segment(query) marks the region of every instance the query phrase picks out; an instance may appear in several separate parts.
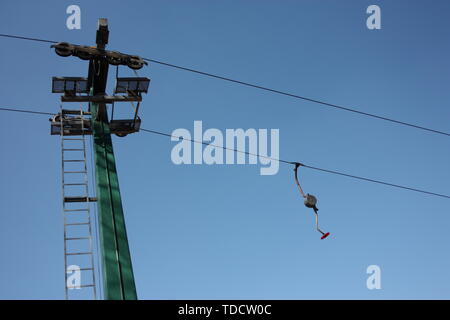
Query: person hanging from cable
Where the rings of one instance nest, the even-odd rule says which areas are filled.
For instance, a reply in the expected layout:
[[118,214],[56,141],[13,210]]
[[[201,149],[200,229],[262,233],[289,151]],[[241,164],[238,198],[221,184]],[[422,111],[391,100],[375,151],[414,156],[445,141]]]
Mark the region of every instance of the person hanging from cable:
[[319,227],[318,214],[317,201],[316,197],[310,194],[305,194],[302,189],[298,179],[298,168],[303,165],[302,164],[297,162],[294,162],[295,168],[294,167],[295,176],[295,180],[300,192],[300,193],[304,199],[304,203],[306,207],[311,208],[314,210],[316,221],[316,230],[322,234],[321,240],[326,238],[331,234],[328,232],[326,233],[322,231]]

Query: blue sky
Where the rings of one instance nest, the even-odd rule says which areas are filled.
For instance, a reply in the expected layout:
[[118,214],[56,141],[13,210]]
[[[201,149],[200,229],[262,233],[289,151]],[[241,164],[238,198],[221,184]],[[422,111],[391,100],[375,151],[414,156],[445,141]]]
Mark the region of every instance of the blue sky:
[[[292,166],[282,164],[276,176],[261,176],[257,165],[174,165],[169,157],[174,144],[170,139],[143,132],[123,138],[113,138],[138,294],[140,299],[450,299],[450,260],[447,230],[450,223],[448,200],[303,169],[299,172],[305,190],[318,196],[322,227],[332,235],[322,242],[315,230],[313,212],[304,207],[293,180]],[[97,19],[104,16],[109,19],[110,39],[108,48],[215,73],[449,132],[450,79],[448,1],[243,1],[137,1],[125,4],[121,1],[4,1],[0,5],[0,32],[90,45],[94,44]],[[448,138],[217,80],[152,64],[138,73],[153,79],[141,109],[142,127],[170,133],[179,128],[193,129],[194,120],[202,120],[204,128],[280,129],[280,158],[315,166],[448,194],[450,185]],[[47,116],[0,112],[0,195],[0,299],[64,299],[59,137],[50,136]],[[1,38],[0,58],[2,107],[16,107],[57,113],[59,109],[59,97],[51,92],[51,76],[87,76],[87,63],[78,59],[57,57],[48,44]],[[366,8],[375,3],[382,9],[382,29],[373,31],[366,29]],[[65,9],[73,3],[81,6],[81,30],[67,30]],[[366,289],[366,268],[373,263],[381,267],[382,290]],[[111,69],[109,84],[114,85],[114,74]],[[134,75],[123,67],[121,74]],[[124,104],[124,113],[132,109]]]

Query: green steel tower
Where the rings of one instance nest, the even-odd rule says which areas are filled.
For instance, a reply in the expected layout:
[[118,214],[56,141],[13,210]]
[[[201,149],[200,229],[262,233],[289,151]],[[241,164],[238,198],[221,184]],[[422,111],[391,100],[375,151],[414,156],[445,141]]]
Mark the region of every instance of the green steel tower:
[[[117,78],[115,93],[121,93],[126,95],[118,95],[106,96],[106,89],[109,65],[119,66],[124,65],[134,70],[140,69],[145,63],[142,58],[113,51],[106,51],[109,35],[107,19],[99,19],[95,47],[79,46],[63,42],[53,45],[57,54],[65,57],[73,55],[85,60],[89,60],[89,69],[87,78],[62,77],[53,79],[53,92],[64,93],[61,97],[61,102],[89,102],[89,111],[63,110],[52,119],[52,134],[59,134],[65,140],[69,140],[68,136],[93,135],[93,148],[96,183],[96,198],[92,198],[88,195],[81,197],[64,197],[64,202],[86,202],[97,201],[98,215],[98,223],[100,243],[99,253],[101,257],[102,277],[104,298],[110,300],[136,300],[137,296],[121,198],[111,134],[122,136],[139,131],[140,121],[138,114],[139,106],[142,99],[141,93],[147,93],[150,79],[144,78]],[[138,102],[133,119],[117,120],[108,117],[107,104],[127,102]],[[86,114],[91,119],[85,119]],[[76,116],[69,117],[68,114]]]

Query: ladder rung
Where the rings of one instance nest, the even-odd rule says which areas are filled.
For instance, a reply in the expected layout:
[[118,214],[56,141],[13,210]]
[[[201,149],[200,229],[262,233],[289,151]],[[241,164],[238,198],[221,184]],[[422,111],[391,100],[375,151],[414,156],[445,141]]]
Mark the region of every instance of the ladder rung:
[[78,270],[83,271],[88,271],[92,270],[93,272],[94,268],[90,267],[92,268],[81,268]]
[[80,173],[87,173],[87,171],[65,171],[62,173],[66,174],[67,172],[67,174]]
[[87,183],[65,183],[62,185],[67,186],[76,186],[87,185]]
[[91,239],[91,237],[72,237],[68,238],[65,238],[65,240],[84,240]]
[[82,196],[84,197],[76,196],[78,197],[72,196],[68,196],[70,197],[64,197],[64,202],[72,203],[77,202],[96,202],[97,200],[97,198],[93,197],[88,197]]
[[85,162],[85,160],[62,160],[65,162]]
[[85,139],[81,138],[63,138],[63,140],[72,140],[81,141]]
[[88,225],[91,223],[87,222],[82,222],[84,223],[71,223],[65,224],[63,225],[68,226],[83,225]]
[[86,211],[86,212],[90,210],[87,208],[85,209],[64,209],[65,212],[75,212]]
[[88,285],[72,286],[67,286],[68,289],[85,288],[83,287],[93,287],[96,285],[90,284]]
[[64,151],[84,151],[84,149],[80,149],[76,148],[77,149],[70,148],[68,149],[61,149]]
[[78,252],[74,253],[66,253],[66,255],[88,255],[93,253],[91,252]]

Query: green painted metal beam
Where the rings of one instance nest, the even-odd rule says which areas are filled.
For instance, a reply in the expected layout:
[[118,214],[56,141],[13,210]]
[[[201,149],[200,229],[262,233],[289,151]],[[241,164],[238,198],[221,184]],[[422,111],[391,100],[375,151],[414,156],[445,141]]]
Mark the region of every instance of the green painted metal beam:
[[106,115],[106,106],[103,104],[92,104],[90,109],[92,113],[92,123],[94,143],[95,166],[97,186],[97,201],[99,218],[100,240],[101,245],[100,252],[102,260],[103,283],[104,291],[104,298],[108,300],[136,300],[137,296],[125,224],[118,179],[109,125]]

